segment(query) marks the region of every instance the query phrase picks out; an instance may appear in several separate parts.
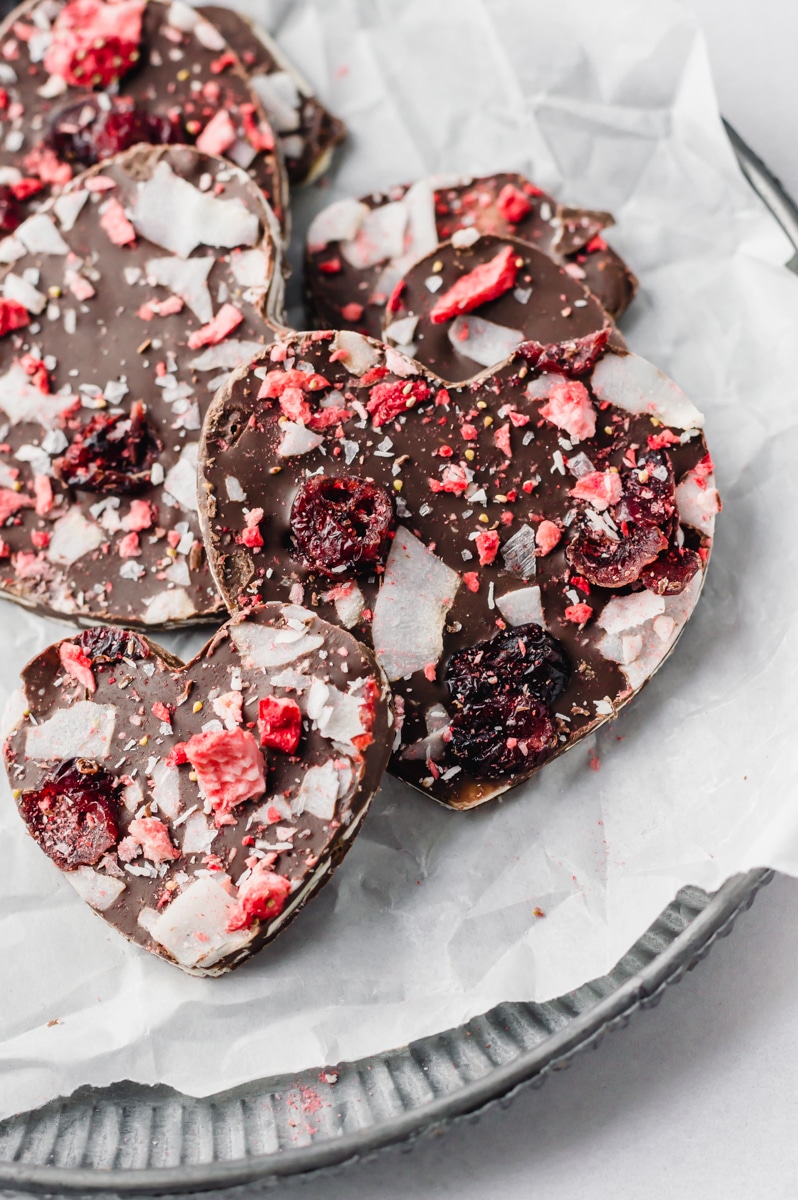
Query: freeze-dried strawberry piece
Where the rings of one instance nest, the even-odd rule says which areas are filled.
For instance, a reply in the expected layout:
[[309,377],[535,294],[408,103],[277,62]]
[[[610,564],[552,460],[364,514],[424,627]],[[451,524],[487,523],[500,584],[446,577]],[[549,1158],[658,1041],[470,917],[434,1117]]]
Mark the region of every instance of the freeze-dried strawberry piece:
[[589,472],[581,477],[569,493],[572,497],[590,502],[596,510],[603,511],[611,505],[616,505],[620,501],[622,492],[622,483],[620,475],[617,471],[608,470],[603,472],[595,471]]
[[23,492],[17,492],[9,488],[2,488],[0,492],[0,526],[4,525],[7,520],[22,509],[34,507],[34,501]]
[[217,816],[217,824],[223,823],[218,819],[229,815],[234,807],[249,799],[261,796],[266,789],[264,757],[253,734],[240,728],[230,730],[207,730],[195,735],[174,750],[181,749],[197,774],[199,781]]
[[204,346],[215,345],[225,339],[243,320],[243,314],[232,304],[224,303],[212,321],[192,333],[188,339],[188,345],[190,349],[198,349]]
[[96,690],[96,683],[92,669],[92,662],[81,647],[72,642],[66,641],[59,644],[59,658],[66,672],[80,683],[92,693]]
[[84,865],[93,866],[117,842],[118,830],[116,817],[118,784],[114,777],[92,761],[77,759],[63,764],[53,775],[46,779],[39,790],[25,793],[21,798],[19,810],[31,834],[44,852],[61,870],[71,870]]
[[497,197],[496,206],[499,212],[509,224],[517,224],[532,211],[532,205],[527,196],[521,190],[511,183],[507,183],[502,189]]
[[258,723],[261,745],[289,755],[296,752],[301,737],[302,727],[302,718],[301,711],[295,701],[289,698],[266,697],[259,700]]
[[180,857],[180,852],[171,842],[168,830],[160,819],[152,817],[146,817],[132,820],[128,829],[128,836],[134,839],[141,846],[144,857],[157,864],[174,860]]
[[27,326],[30,322],[30,315],[23,305],[15,301],[5,298],[0,298],[0,338],[8,333]]
[[537,528],[535,538],[537,547],[541,557],[544,557],[554,549],[561,540],[562,534],[559,528],[554,522],[547,520],[543,520]]
[[539,410],[541,416],[557,427],[564,430],[574,442],[592,438],[596,433],[596,412],[589,394],[584,385],[578,381],[562,378],[554,381],[549,390],[546,402]]
[[475,539],[475,543],[478,553],[480,566],[484,566],[492,564],[495,560],[499,549],[500,543],[499,534],[495,531],[485,531],[479,533]]
[[134,227],[127,217],[121,204],[115,197],[107,201],[100,218],[100,225],[103,229],[112,243],[120,247],[133,244],[136,240],[136,233]]
[[272,370],[267,373],[258,393],[258,399],[271,399],[280,398],[287,388],[297,388],[303,391],[317,392],[328,389],[331,385],[322,375],[311,372],[305,372],[294,369],[288,370]]
[[287,879],[271,871],[266,861],[257,862],[249,877],[239,886],[237,908],[231,916],[227,927],[228,931],[249,928],[255,920],[265,921],[280,916],[291,890],[291,885]]
[[490,262],[482,264],[459,279],[437,302],[430,312],[431,321],[435,324],[440,324],[457,316],[469,312],[502,295],[515,285],[518,269],[515,249],[506,245]]
[[98,87],[105,88],[125,74],[138,61],[144,3],[139,0],[70,0],[59,13],[53,25],[51,41],[44,58],[44,67],[49,74],[60,76],[71,86],[91,88]]
[[581,625],[585,624],[593,616],[593,611],[590,605],[583,603],[579,603],[565,608],[563,616],[566,621]]
[[223,109],[219,109],[205,127],[197,139],[196,143],[197,149],[206,154],[224,155],[237,140],[237,132],[227,111]]
[[370,391],[370,398],[366,406],[367,410],[371,415],[374,425],[378,427],[393,419],[414,406],[428,399],[431,393],[429,385],[423,380],[408,382],[398,380],[391,382],[386,381],[374,385]]

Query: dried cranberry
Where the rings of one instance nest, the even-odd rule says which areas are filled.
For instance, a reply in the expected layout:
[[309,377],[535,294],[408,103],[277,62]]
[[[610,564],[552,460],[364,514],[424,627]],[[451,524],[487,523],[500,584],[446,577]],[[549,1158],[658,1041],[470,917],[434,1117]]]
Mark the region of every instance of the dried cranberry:
[[585,525],[578,525],[576,533],[566,549],[567,560],[577,573],[597,586],[609,588],[622,587],[638,579],[643,568],[654,561],[667,544],[667,540],[656,526],[630,531],[628,535],[616,541],[597,533]]
[[669,455],[664,450],[648,452],[638,460],[637,467],[622,472],[623,493],[615,518],[618,523],[627,522],[643,527],[657,526],[667,534],[675,533],[674,520],[678,526],[674,473]]
[[468,703],[453,717],[450,727],[451,738],[448,744],[448,753],[453,760],[478,778],[492,779],[528,771],[540,765],[556,746],[556,732],[548,705],[533,697],[525,687],[520,692],[509,690]]
[[140,637],[129,631],[102,626],[85,629],[80,636],[80,646],[93,662],[106,662],[111,663],[120,661],[124,658],[139,660],[149,656],[149,647]]
[[297,556],[312,570],[331,576],[350,571],[369,570],[385,560],[390,544],[390,532],[393,520],[393,506],[388,492],[373,481],[353,476],[313,476],[302,484],[293,502],[290,521]]
[[489,697],[501,692],[526,688],[532,697],[549,704],[565,690],[571,674],[571,665],[563,646],[537,624],[530,623],[501,632],[491,639],[461,650],[452,656],[447,667],[446,682],[452,696],[457,703],[466,703],[481,695]]
[[0,234],[5,235],[13,233],[21,222],[22,218],[18,202],[11,189],[8,185],[0,185]]
[[660,595],[677,595],[683,592],[689,582],[701,567],[701,558],[694,550],[672,547],[641,571],[639,578],[646,588]]
[[39,790],[24,793],[20,801],[19,809],[31,835],[45,853],[63,870],[71,870],[83,865],[92,866],[118,841],[117,810],[118,784],[114,777],[91,761],[78,759],[63,764],[53,775],[46,779]]
[[136,106],[131,100],[103,95],[102,102],[98,96],[88,96],[61,109],[53,119],[46,141],[61,161],[78,164],[88,167],[141,143],[156,145],[179,143],[186,140],[178,121],[150,113]]
[[93,492],[124,494],[130,494],[148,486],[150,482],[150,467],[157,457],[161,447],[145,419],[143,403],[137,402],[132,405],[130,413],[113,416],[98,413],[77,434],[63,456],[55,460],[53,465],[56,475],[66,485]]
[[570,377],[582,375],[594,367],[603,354],[609,338],[610,328],[605,328],[579,338],[564,342],[544,345],[536,341],[528,341],[519,346],[519,354],[541,371],[555,371]]

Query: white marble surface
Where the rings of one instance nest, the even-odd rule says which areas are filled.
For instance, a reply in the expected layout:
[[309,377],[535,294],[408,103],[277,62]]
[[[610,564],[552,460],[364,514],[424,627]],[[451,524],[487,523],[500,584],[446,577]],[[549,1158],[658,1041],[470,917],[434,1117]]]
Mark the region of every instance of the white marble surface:
[[[464,1124],[408,1153],[391,1152],[336,1176],[283,1186],[279,1193],[308,1200],[612,1200],[627,1198],[698,1200],[793,1200],[798,1194],[798,929],[798,881],[780,877],[759,896],[751,912],[741,917],[731,937],[716,945],[707,961],[666,995],[656,1010],[638,1015],[627,1030],[610,1035],[596,1052],[578,1058],[572,1067],[550,1079],[542,1090],[523,1093],[508,1110],[495,1109],[475,1124]],[[798,2],[791,0],[685,0],[705,26],[722,111],[794,195],[798,197]],[[655,0],[640,0],[640,20]]]

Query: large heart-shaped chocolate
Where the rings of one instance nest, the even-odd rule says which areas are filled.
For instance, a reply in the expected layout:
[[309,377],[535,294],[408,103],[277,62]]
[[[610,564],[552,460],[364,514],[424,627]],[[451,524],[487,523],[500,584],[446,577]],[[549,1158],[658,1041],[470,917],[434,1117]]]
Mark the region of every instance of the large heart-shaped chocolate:
[[[201,151],[226,155],[230,161],[246,169],[268,199],[285,233],[288,227],[288,179],[258,95],[250,85],[241,62],[218,29],[181,0],[27,0],[12,11],[0,25],[0,55],[13,64],[2,80],[6,96],[0,163],[15,201],[12,211],[20,219],[51,189],[58,192],[73,175],[137,144],[196,143]],[[3,221],[3,233],[12,232],[13,225]]]
[[224,160],[186,146],[138,147],[78,176],[58,198],[27,219],[3,245],[14,260],[0,275],[0,425],[0,593],[33,608],[78,619],[157,627],[216,616],[219,604],[198,536],[195,487],[198,432],[206,405],[224,374],[274,338],[265,318],[281,313],[282,281],[279,230],[261,192],[244,172]]
[[227,604],[235,610],[261,599],[291,598],[343,623],[372,646],[393,687],[401,727],[390,769],[446,805],[469,808],[509,788],[595,729],[636,693],[668,654],[700,595],[718,502],[698,412],[679,388],[645,360],[607,347],[607,332],[557,347],[528,344],[498,369],[456,389],[392,349],[348,331],[298,335],[266,351],[218,392],[206,418],[200,452],[200,517],[210,565]]
[[547,254],[591,291],[610,315],[617,318],[627,309],[635,294],[638,283],[618,254],[606,242],[600,232],[613,223],[612,214],[563,206],[518,173],[501,173],[479,178],[434,176],[359,198],[337,200],[316,216],[308,232],[305,277],[309,305],[314,325],[322,329],[349,329],[379,337],[385,307],[400,280],[413,264],[459,232],[519,238]]
[[3,755],[19,812],[31,835],[88,904],[130,940],[194,974],[218,975],[242,963],[277,935],[330,876],[347,851],[377,789],[388,758],[392,720],[387,687],[370,651],[344,631],[298,605],[269,604],[233,619],[186,666],[138,633],[98,626],[49,647],[27,665]]

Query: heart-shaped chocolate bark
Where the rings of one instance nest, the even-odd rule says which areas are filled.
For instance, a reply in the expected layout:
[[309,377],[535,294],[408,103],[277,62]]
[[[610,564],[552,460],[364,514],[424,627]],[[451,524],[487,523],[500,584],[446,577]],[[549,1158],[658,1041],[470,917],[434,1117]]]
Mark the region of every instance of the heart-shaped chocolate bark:
[[202,5],[198,10],[223,36],[245,66],[251,87],[262,103],[268,119],[278,137],[290,183],[295,186],[313,182],[330,166],[333,149],[346,138],[346,127],[323,106],[300,74],[265,30],[252,20],[231,8]]
[[[288,179],[270,127],[240,61],[219,31],[182,0],[29,0],[13,10],[0,25],[0,56],[13,64],[2,81],[7,98],[0,155],[11,220],[2,222],[6,234],[52,189],[58,191],[78,172],[138,144],[196,143],[201,152],[223,155],[247,171],[269,200],[284,233],[288,225]],[[179,223],[180,207],[171,215]]]
[[297,335],[265,352],[221,389],[206,417],[200,453],[200,516],[210,564],[226,602],[233,610],[264,599],[290,597],[349,627],[371,645],[393,688],[400,731],[390,770],[453,808],[471,807],[518,783],[608,719],[639,690],[668,654],[699,598],[718,502],[701,426],[704,419],[678,387],[643,359],[607,348],[607,331],[580,342],[548,347],[526,344],[521,354],[469,385],[448,389],[416,363],[374,341],[348,331]]
[[76,178],[63,194],[25,221],[4,244],[15,260],[0,278],[0,321],[6,322],[0,350],[0,592],[28,606],[77,619],[158,627],[216,615],[220,607],[198,535],[195,480],[198,433],[205,408],[225,374],[274,337],[265,319],[282,311],[279,234],[271,211],[249,176],[228,162],[187,147],[138,147]]
[[330,876],[347,851],[377,789],[388,758],[392,719],[386,686],[370,652],[352,636],[299,605],[270,604],[233,619],[186,666],[138,633],[98,626],[48,648],[27,665],[3,755],[19,812],[30,834],[87,903],[130,940],[193,974],[220,974],[242,963],[275,937]]
[[[548,256],[519,240],[475,235],[441,244],[434,252],[413,265],[396,288],[387,306],[382,340],[423,364],[445,382],[463,382],[503,362],[527,340],[547,344],[580,339],[610,326],[610,320],[597,299]],[[611,340],[621,348],[625,345],[617,330],[611,330]]]
[[604,309],[615,319],[625,311],[635,295],[637,282],[618,254],[609,247],[600,232],[614,222],[610,213],[564,207],[520,174],[502,173],[475,179],[434,176],[357,199],[338,200],[326,208],[313,221],[308,233],[305,273],[308,300],[314,324],[320,329],[350,329],[379,337],[386,305],[399,282],[413,264],[459,232],[519,238],[549,255],[594,294]]

